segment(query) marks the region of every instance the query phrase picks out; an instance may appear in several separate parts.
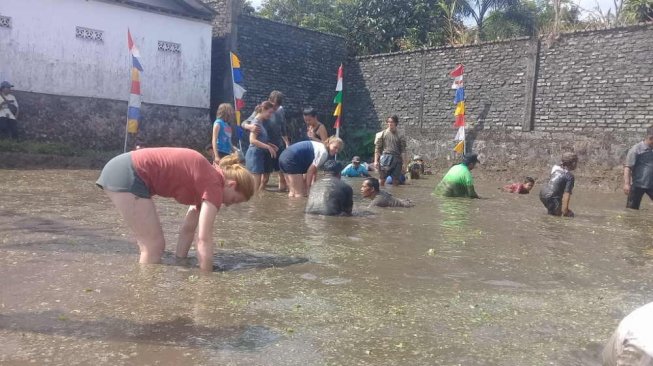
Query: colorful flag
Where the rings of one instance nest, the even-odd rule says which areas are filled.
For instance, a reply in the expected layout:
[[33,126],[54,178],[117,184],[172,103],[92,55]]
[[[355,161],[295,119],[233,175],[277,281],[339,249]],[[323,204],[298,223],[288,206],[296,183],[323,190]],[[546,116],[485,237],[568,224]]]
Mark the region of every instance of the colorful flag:
[[338,70],[337,77],[337,82],[336,89],[337,93],[333,100],[334,104],[336,104],[336,108],[333,114],[336,118],[334,126],[336,129],[336,136],[339,136],[339,130],[341,126],[342,109],[343,91],[343,78],[344,74],[343,65],[341,64]]
[[129,28],[128,30],[128,46],[130,53],[132,62],[131,69],[131,84],[130,95],[128,103],[127,130],[128,133],[135,134],[138,132],[138,126],[141,115],[140,110],[142,98],[141,94],[140,77],[140,73],[144,70],[140,61],[140,54],[133,40]]
[[463,81],[464,73],[464,66],[460,64],[453,70],[449,74],[454,80],[451,88],[456,90],[454,99],[454,103],[456,107],[454,113],[455,118],[454,127],[458,129],[454,139],[457,143],[454,148],[454,151],[460,154],[464,154],[465,150],[465,94]]
[[232,52],[230,52],[230,58],[232,73],[232,86],[234,98],[234,105],[236,113],[236,122],[239,127],[241,123],[241,110],[245,107],[244,96],[246,89],[242,85],[244,80],[243,75],[241,68],[241,64],[239,58]]

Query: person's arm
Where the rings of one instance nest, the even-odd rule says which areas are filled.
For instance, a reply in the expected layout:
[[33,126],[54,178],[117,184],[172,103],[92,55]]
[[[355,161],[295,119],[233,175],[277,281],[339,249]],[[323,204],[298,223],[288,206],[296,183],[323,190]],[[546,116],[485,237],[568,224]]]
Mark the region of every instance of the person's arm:
[[15,118],[18,119],[20,111],[20,108],[17,100],[14,96],[14,103],[16,107],[17,111],[16,110]]
[[267,144],[262,142],[257,139],[258,133],[253,131],[251,132],[250,133],[250,145],[253,145],[262,149],[269,151],[270,154],[273,158],[276,157],[276,149],[271,146],[273,145]]
[[213,224],[217,215],[218,209],[215,205],[207,201],[202,201],[199,217],[199,238],[197,246],[197,252],[200,269],[205,272],[213,272],[213,237]]
[[310,189],[311,185],[312,185],[317,174],[317,166],[313,164],[311,164],[306,174],[306,185],[307,189]]
[[218,163],[220,159],[219,157],[219,153],[217,147],[217,141],[219,134],[220,128],[220,124],[216,122],[213,126],[212,145],[214,157],[214,163]]
[[380,137],[376,139],[375,144],[374,162],[374,166],[378,171],[379,169],[379,161],[383,148],[383,134],[382,132]]
[[629,166],[625,166],[624,169],[624,184],[623,189],[625,194],[629,196],[631,188],[632,182],[632,168]]
[[341,176],[348,177],[349,177],[350,169],[351,165],[347,165],[341,172]]
[[285,111],[286,110],[282,109],[279,111],[277,111],[280,119],[281,131],[281,136],[286,148],[290,146],[290,142],[287,124],[286,123]]
[[241,123],[241,127],[247,131],[252,132],[260,133],[260,126],[252,122],[256,115],[255,111],[250,117]]
[[361,175],[365,177],[370,177],[370,175],[367,169],[367,168],[362,165],[361,165],[358,172]]
[[321,142],[326,142],[328,138],[328,134],[326,128],[323,124],[321,124],[317,132],[319,136]]
[[571,196],[571,192],[564,192],[562,199],[562,216],[569,217],[573,216],[572,212],[569,208]]
[[191,206],[188,210],[179,232],[178,241],[176,249],[176,258],[186,258],[192,244],[195,234],[199,220],[199,216],[200,212],[196,206]]
[[475,189],[474,185],[472,185],[467,187],[468,192],[468,196],[471,198],[478,199],[480,198],[476,192],[475,193]]

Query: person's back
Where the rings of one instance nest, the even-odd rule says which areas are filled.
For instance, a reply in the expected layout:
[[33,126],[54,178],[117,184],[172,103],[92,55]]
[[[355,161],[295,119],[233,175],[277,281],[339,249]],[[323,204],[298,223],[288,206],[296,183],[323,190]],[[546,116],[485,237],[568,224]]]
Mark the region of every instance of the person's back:
[[375,197],[370,204],[370,207],[412,207],[415,205],[411,201],[407,200],[401,199],[396,198],[389,193],[385,191],[379,191]]
[[473,178],[471,174],[471,171],[479,161],[475,153],[465,157],[463,163],[453,166],[443,178],[434,191],[435,194],[446,197],[460,197],[479,198],[475,191]]
[[343,214],[350,215],[353,208],[353,190],[349,185],[337,178],[333,177],[327,177],[317,181],[311,188],[306,207],[305,212],[311,214],[334,216]]
[[623,319],[608,342],[603,352],[603,364],[606,366],[653,366],[653,303],[648,303],[632,312]]
[[569,209],[569,202],[575,183],[575,177],[571,172],[576,168],[578,161],[578,157],[573,153],[564,153],[562,159],[562,163],[553,167],[551,173],[550,179],[542,188],[540,192],[540,200],[547,209],[549,215],[560,216],[562,215],[571,217],[575,214]]

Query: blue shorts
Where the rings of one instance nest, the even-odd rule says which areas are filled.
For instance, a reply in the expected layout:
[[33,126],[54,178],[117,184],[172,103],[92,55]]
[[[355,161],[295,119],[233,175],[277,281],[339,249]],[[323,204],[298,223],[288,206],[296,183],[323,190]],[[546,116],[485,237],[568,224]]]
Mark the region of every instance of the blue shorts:
[[315,155],[311,141],[303,141],[292,145],[283,151],[279,157],[279,168],[282,173],[287,174],[305,174],[308,170],[315,159]]

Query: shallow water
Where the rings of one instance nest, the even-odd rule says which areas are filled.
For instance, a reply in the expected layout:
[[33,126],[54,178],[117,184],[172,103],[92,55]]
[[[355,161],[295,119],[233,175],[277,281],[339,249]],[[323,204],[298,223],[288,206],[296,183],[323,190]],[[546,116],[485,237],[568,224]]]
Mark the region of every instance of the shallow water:
[[[204,276],[192,267],[171,265],[139,266],[137,250],[108,199],[92,184],[98,171],[1,171],[0,179],[0,363],[4,365],[43,364],[290,365],[596,365],[601,346],[624,314],[653,299],[652,206],[648,201],[640,212],[625,212],[623,195],[578,190],[571,201],[578,218],[572,220],[546,217],[536,195],[518,196],[498,192],[498,185],[482,181],[477,190],[486,200],[440,200],[429,195],[436,182],[435,177],[392,190],[395,195],[417,202],[416,208],[375,210],[376,214],[348,218],[304,216],[303,201],[291,201],[281,194],[268,192],[250,203],[221,210],[216,227],[216,246],[223,249],[215,258],[224,270]],[[186,208],[166,199],[156,199],[170,253]],[[358,199],[355,206],[364,212],[366,206]],[[361,181],[352,181],[356,193]]]

